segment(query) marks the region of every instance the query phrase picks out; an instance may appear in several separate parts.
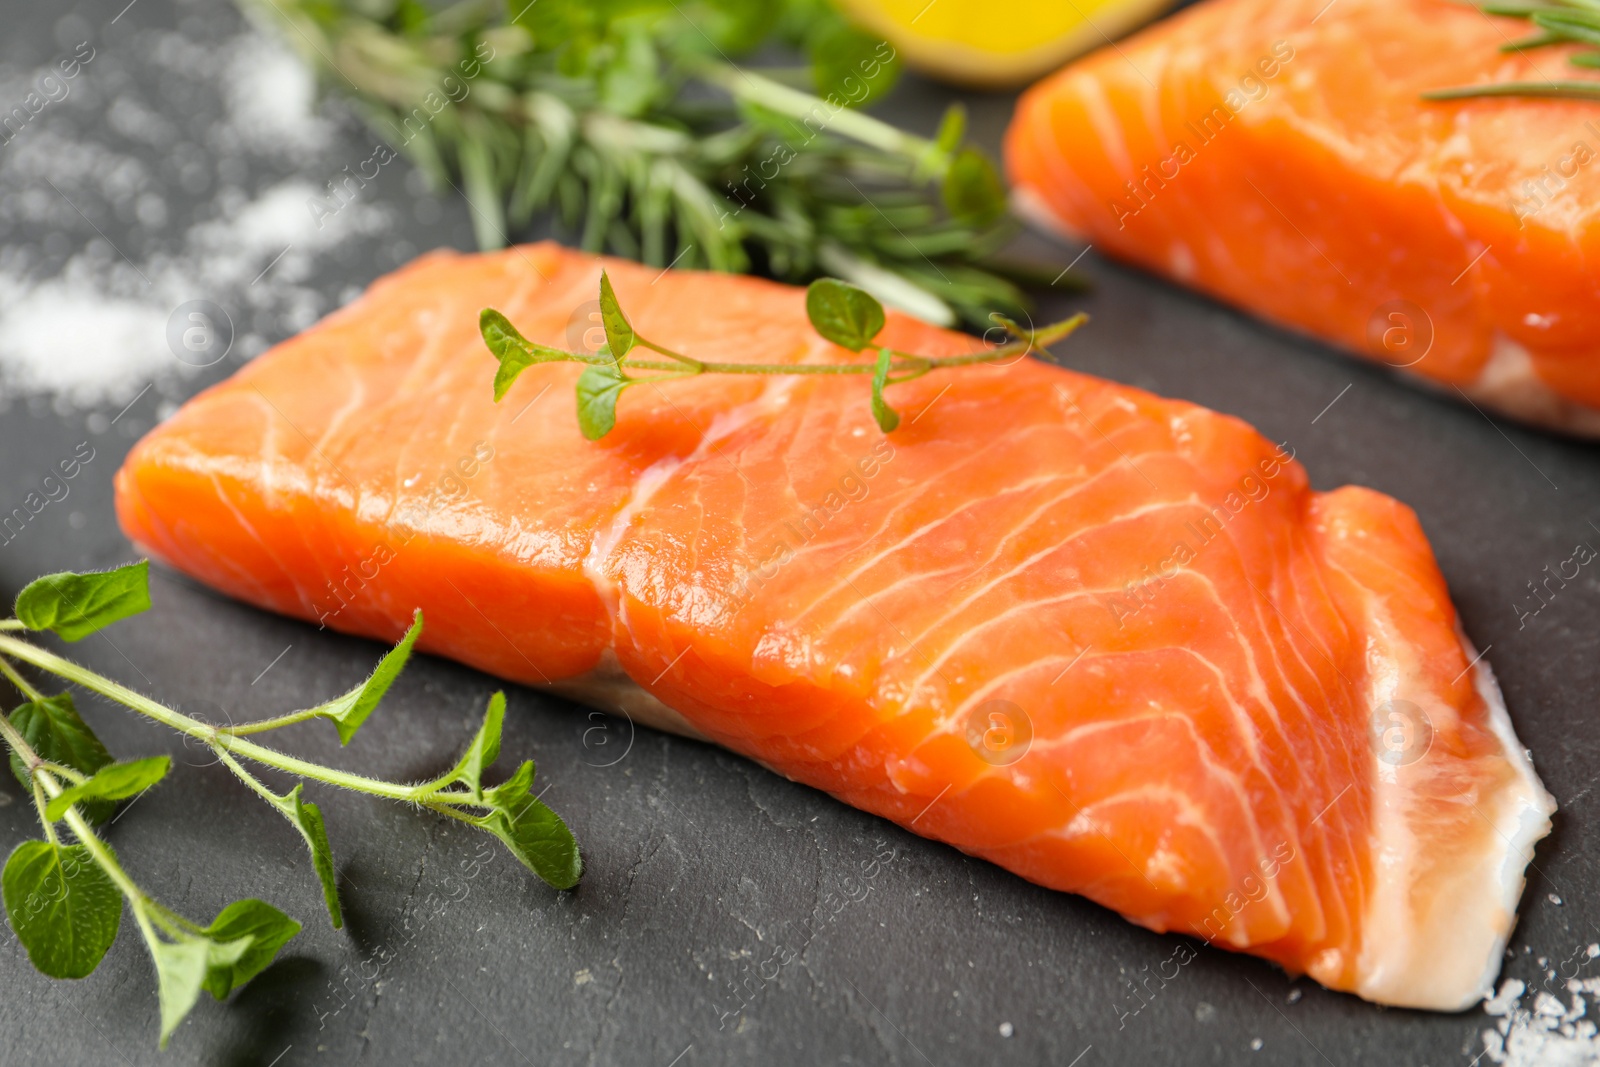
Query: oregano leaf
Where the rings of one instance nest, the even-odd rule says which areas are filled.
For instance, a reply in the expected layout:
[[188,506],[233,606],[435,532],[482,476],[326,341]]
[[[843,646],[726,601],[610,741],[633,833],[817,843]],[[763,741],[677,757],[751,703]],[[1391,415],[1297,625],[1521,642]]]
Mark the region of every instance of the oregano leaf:
[[316,804],[302,800],[303,783],[297,783],[288,795],[274,796],[273,804],[295,827],[306,843],[320,884],[333,929],[340,929],[343,925],[342,912],[333,857],[322,814]]
[[[91,775],[114,761],[109,751],[78,714],[71,693],[65,692],[21,705],[10,713],[9,720],[32,749],[43,759]],[[110,817],[116,803],[109,801],[88,801],[80,808],[90,823],[99,823]],[[10,755],[11,770],[25,789],[31,790],[32,786],[27,766],[16,753]]]
[[271,905],[257,899],[247,899],[228,904],[205,930],[212,942],[203,983],[205,989],[219,1000],[225,999],[233,990],[245,984],[271,964],[280,949],[301,930],[301,924]]
[[955,221],[968,226],[983,227],[998,221],[1008,209],[1005,187],[993,165],[980,151],[966,147],[955,155],[945,176],[942,187],[943,200],[947,210]]
[[920,184],[947,173],[955,153],[959,150],[966,133],[967,116],[964,106],[959,103],[953,103],[945,110],[935,137],[918,157],[913,170],[913,179]]
[[885,325],[885,314],[882,304],[866,291],[839,279],[823,278],[810,283],[806,296],[807,315],[815,331],[827,340],[851,351],[859,351],[869,345]]
[[621,391],[632,383],[614,363],[588,366],[580,376],[576,386],[579,427],[585,438],[592,441],[601,439],[615,427],[616,407]]
[[505,783],[485,792],[485,800],[494,809],[476,821],[478,825],[500,839],[520,862],[553,888],[564,890],[576,885],[582,874],[581,853],[570,830],[555,812],[530,794],[534,771],[533,761],[525,761]]
[[333,722],[339,735],[341,746],[348,744],[381,700],[406,665],[423,627],[423,614],[419,608],[414,613],[413,622],[401,639],[381,660],[370,676],[362,683],[344,694],[313,709],[319,716]]
[[895,52],[879,37],[863,32],[842,18],[818,19],[816,28],[807,35],[806,50],[817,95],[853,108],[861,108],[886,94],[894,85],[898,77],[900,65]]
[[10,855],[0,876],[0,885],[9,922],[36,969],[51,978],[84,978],[94,971],[119,932],[123,899],[112,880],[94,861],[87,847],[34,840],[21,843]]
[[946,109],[935,137],[935,142],[939,150],[947,154],[956,152],[965,137],[967,117],[965,107],[959,103],[953,103]]
[[157,783],[168,773],[171,763],[170,757],[159,756],[127,762],[111,763],[101,768],[85,781],[64,790],[47,803],[46,818],[53,822],[61,819],[72,805],[84,800],[120,800],[134,796]]
[[504,693],[498,690],[490,698],[483,722],[473,740],[453,771],[453,779],[466,785],[476,799],[482,795],[482,773],[498,759],[506,702]]
[[51,630],[69,642],[75,642],[117,621],[142,612],[150,607],[148,588],[148,560],[102,572],[62,572],[35,579],[18,594],[14,614],[29,630]]
[[612,358],[618,363],[625,357],[635,344],[637,336],[621,308],[606,272],[601,272],[599,301],[602,324]]
[[899,415],[886,401],[883,394],[887,381],[892,358],[891,350],[883,347],[879,352],[872,381],[871,406],[873,417],[882,431],[889,434],[899,426]]
[[503,398],[523,371],[534,365],[551,362],[572,361],[571,353],[532,342],[525,338],[503,314],[493,308],[485,308],[480,313],[479,325],[482,338],[500,365],[493,382],[494,398],[497,402]]
[[[202,989],[211,965],[213,942],[206,938],[188,937],[172,941],[163,940],[148,924],[148,920],[140,926],[157,973],[160,1016],[160,1048],[165,1049],[171,1035],[194,1006]],[[236,952],[242,955],[245,945],[239,945]]]

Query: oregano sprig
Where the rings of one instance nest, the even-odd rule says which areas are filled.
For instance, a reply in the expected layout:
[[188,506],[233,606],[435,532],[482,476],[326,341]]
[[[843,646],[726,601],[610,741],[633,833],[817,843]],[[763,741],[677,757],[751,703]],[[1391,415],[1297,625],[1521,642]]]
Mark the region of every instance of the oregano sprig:
[[[1467,0],[1485,14],[1527,19],[1535,28],[1536,34],[1500,46],[1500,52],[1515,52],[1573,43],[1589,46],[1567,56],[1570,65],[1586,69],[1600,69],[1600,4],[1593,0]],[[1433,90],[1422,94],[1424,99],[1439,101],[1497,97],[1534,97],[1600,100],[1600,81],[1576,79],[1544,80],[1490,83]]]
[[[1026,328],[997,313],[991,320],[1012,339],[1004,344],[959,356],[929,357],[873,344],[887,323],[883,305],[867,291],[836,278],[817,279],[807,288],[807,317],[819,336],[854,353],[876,347],[871,362],[802,364],[737,363],[704,361],[661,346],[642,335],[624,313],[607,274],[602,271],[599,294],[600,313],[607,341],[596,353],[568,351],[530,341],[500,312],[491,308],[480,313],[480,333],[499,365],[493,382],[494,400],[501,401],[521,374],[532,366],[559,361],[586,364],[576,383],[578,423],[586,439],[599,441],[615,427],[617,402],[626,388],[712,374],[771,375],[870,375],[871,412],[885,434],[899,427],[899,415],[883,395],[888,386],[910,381],[937,370],[1012,360],[1043,349],[1072,333],[1088,319],[1084,313],[1038,329]],[[634,358],[640,348],[668,357],[666,361]]]
[[[228,905],[205,927],[163,906],[137,884],[93,826],[109,818],[116,802],[132,798],[163,781],[172,766],[167,756],[117,762],[77,711],[70,692],[45,695],[18,668],[25,664],[111,700],[207,745],[222,763],[288,820],[307,845],[333,928],[343,925],[333,857],[321,811],[302,794],[309,781],[416,805],[482,830],[500,839],[523,865],[558,890],[574,886],[583,872],[578,846],[560,817],[531,794],[535,765],[526,760],[501,785],[485,785],[485,774],[498,758],[506,698],[496,692],[465,755],[443,776],[417,784],[388,782],[316,764],[248,740],[249,736],[317,719],[332,721],[342,745],[349,743],[401,672],[423,629],[422,613],[366,680],[334,700],[275,718],[222,727],[196,720],[19,637],[24,631],[49,632],[74,641],[149,607],[148,566],[144,561],[104,572],[53,574],[30,583],[17,598],[15,617],[0,621],[0,672],[26,699],[0,725],[13,772],[32,795],[43,837],[18,844],[0,873],[0,889],[8,920],[38,971],[54,978],[82,978],[94,971],[116,937],[125,905],[140,931],[156,970],[162,1047],[205,990],[221,1000],[266,968],[302,926],[263,900],[245,899]],[[249,768],[250,763],[301,779],[285,794],[275,793]]]

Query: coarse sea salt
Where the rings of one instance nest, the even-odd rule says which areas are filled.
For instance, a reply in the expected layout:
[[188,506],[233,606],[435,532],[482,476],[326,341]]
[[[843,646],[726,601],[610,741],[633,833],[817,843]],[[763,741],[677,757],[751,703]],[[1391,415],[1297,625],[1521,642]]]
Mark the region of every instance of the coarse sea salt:
[[[125,404],[154,384],[159,394],[182,395],[197,369],[177,357],[169,341],[169,320],[180,305],[202,298],[223,307],[233,322],[233,361],[258,354],[272,340],[307,327],[331,307],[326,295],[311,283],[321,256],[360,239],[375,242],[390,229],[390,208],[360,200],[319,221],[307,204],[348,161],[335,121],[317,113],[313,76],[297,58],[266,37],[247,30],[210,43],[171,31],[143,30],[111,43],[95,40],[96,56],[72,82],[70,95],[49,105],[0,151],[0,398],[51,395],[59,411]],[[38,72],[0,69],[0,100],[19,99]]]
[[1499,1021],[1481,1032],[1482,1049],[1476,1062],[1486,1062],[1509,1067],[1586,1067],[1600,1063],[1600,1029],[1589,1016],[1591,1007],[1600,1007],[1600,978],[1569,979],[1562,983],[1546,981],[1547,988],[1531,991],[1521,979],[1507,978],[1484,1004],[1483,1012]]

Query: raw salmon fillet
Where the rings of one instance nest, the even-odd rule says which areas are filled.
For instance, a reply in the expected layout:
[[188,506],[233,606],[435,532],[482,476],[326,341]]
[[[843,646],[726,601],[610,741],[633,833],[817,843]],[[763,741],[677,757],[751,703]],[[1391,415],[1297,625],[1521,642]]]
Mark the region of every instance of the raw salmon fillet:
[[[864,378],[714,376],[627,391],[613,433],[593,444],[576,427],[573,363],[530,368],[499,406],[490,399],[495,362],[476,333],[479,308],[498,307],[533,340],[570,347],[595,294],[603,261],[546,243],[485,255],[432,254],[374,285],[364,297],[194,399],[137,445],[117,477],[117,510],[128,536],[155,556],[246,602],[349,632],[394,640],[420,606],[425,649],[728,747],[782,774],[1050,887],[1083,894],[1154,930],[1187,932],[1380,1002],[1460,1009],[1489,987],[1514,920],[1525,865],[1553,810],[1511,728],[1491,673],[1466,641],[1416,516],[1392,499],[1360,488],[1314,493],[1300,464],[1237,419],[1033,361],[939,373],[890,390],[904,422],[887,437],[872,423]],[[852,359],[810,330],[801,290],[750,278],[656,271],[604,260],[632,323],[653,341],[709,359],[800,363]],[[972,351],[978,341],[891,314],[885,341],[932,356]]]
[[1514,417],[1571,433],[1600,437],[1600,106],[1588,101],[1515,98],[1436,103],[1420,99],[1423,91],[1489,82],[1585,78],[1565,60],[1570,47],[1501,54],[1498,47],[1533,32],[1524,20],[1493,17],[1451,0],[1210,0],[1062,70],[1024,95],[1006,139],[1007,165],[1024,212],[1096,246],[1271,320],[1327,339]]

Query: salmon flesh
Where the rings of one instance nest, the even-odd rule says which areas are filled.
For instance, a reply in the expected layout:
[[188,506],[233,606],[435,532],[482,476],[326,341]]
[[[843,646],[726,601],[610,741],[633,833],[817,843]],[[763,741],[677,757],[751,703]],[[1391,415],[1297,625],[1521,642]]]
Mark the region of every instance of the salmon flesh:
[[1494,82],[1586,78],[1566,61],[1572,45],[1501,53],[1501,47],[1532,32],[1525,20],[1492,16],[1453,0],[1211,0],[1069,66],[1025,93],[1006,137],[1007,164],[1023,212],[1094,246],[1261,316],[1385,363],[1455,396],[1553,430],[1600,438],[1600,101],[1516,97],[1430,103],[1425,91]]
[[[375,283],[365,296],[193,399],[136,446],[116,479],[118,514],[127,536],[154,556],[237,599],[338,630],[393,641],[421,607],[424,649],[735,751],[783,775],[1054,889],[1082,894],[1153,930],[1187,933],[1382,1003],[1459,1010],[1490,987],[1514,921],[1526,865],[1554,810],[1509,722],[1491,671],[1468,644],[1416,515],[1389,497],[1359,487],[1314,493],[1293,454],[1231,417],[1028,359],[932,374],[889,391],[903,422],[886,436],[874,424],[863,377],[709,375],[626,392],[612,433],[590,443],[576,424],[574,363],[531,367],[498,406],[491,398],[496,364],[476,332],[479,309],[497,307],[532,340],[572,349],[588,341],[602,264],[636,329],[658,343],[709,360],[804,364],[858,360],[812,332],[801,290],[753,278],[652,270],[541,244],[481,255],[434,253]],[[928,356],[970,353],[979,342],[891,312],[882,342]]]

